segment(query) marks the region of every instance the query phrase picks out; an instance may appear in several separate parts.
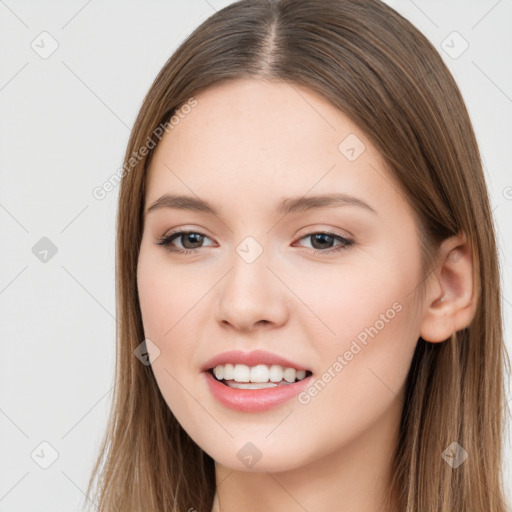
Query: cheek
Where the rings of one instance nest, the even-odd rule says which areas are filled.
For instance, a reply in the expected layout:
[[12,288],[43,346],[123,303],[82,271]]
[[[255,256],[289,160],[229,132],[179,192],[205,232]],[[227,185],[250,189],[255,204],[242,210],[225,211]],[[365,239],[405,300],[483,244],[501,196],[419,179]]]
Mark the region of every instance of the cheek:
[[137,281],[139,300],[145,338],[149,338],[158,348],[158,356],[153,360],[151,367],[160,390],[169,407],[174,413],[189,409],[188,395],[183,392],[183,386],[197,370],[191,364],[194,346],[190,337],[194,319],[195,308],[203,293],[198,286],[192,285],[189,278],[179,267],[166,264],[165,258],[151,250],[146,251],[141,246],[137,271]]
[[415,312],[412,304],[406,301],[392,302],[394,294],[389,297],[381,297],[380,302],[368,301],[367,308],[359,308],[349,301],[345,303],[346,309],[338,309],[338,317],[332,320],[337,334],[336,341],[329,344],[322,343],[319,370],[310,386],[298,397],[300,405],[298,411],[305,430],[315,431],[321,424],[322,438],[317,440],[315,450],[319,453],[328,453],[332,448],[331,438],[343,445],[371,426],[379,424],[381,419],[392,411],[399,415],[402,405],[404,387],[417,340],[414,317]]
[[[324,330],[328,335],[317,335],[316,344],[322,363],[321,373],[303,396],[302,402],[312,418],[323,419],[327,422],[329,417],[336,416],[336,420],[330,419],[334,436],[342,421],[349,421],[354,432],[363,428],[384,413],[400,395],[403,389],[419,334],[419,317],[412,291],[419,269],[415,262],[399,261],[395,258],[383,259],[378,264],[345,267],[325,278],[323,299],[316,299],[316,310],[321,312],[321,319],[336,335]],[[338,414],[333,412],[333,403]]]
[[[354,262],[336,267],[327,267],[320,272],[314,272],[310,278],[298,281],[293,290],[316,315],[304,310],[300,320],[318,354],[321,370],[333,373],[340,387],[351,391],[351,396],[365,395],[364,386],[388,392],[379,377],[397,392],[405,378],[419,334],[419,318],[412,291],[418,279],[419,265],[415,258],[401,259],[391,252],[382,251],[382,258],[366,261],[362,258],[354,258]],[[343,360],[340,368],[339,355]]]
[[197,281],[198,275],[194,281],[189,280],[191,275],[178,266],[169,264],[161,254],[151,249],[146,250],[142,246],[137,269],[137,283],[140,307],[146,337],[164,341],[172,338],[173,334],[179,327],[180,319],[185,317],[187,313],[200,299],[202,293]]
[[165,388],[174,393],[179,386],[171,376],[179,377],[180,382],[184,379],[194,378],[198,372],[197,363],[198,335],[208,329],[206,322],[211,321],[211,310],[206,305],[208,300],[207,293],[218,279],[215,272],[186,265],[178,265],[170,262],[164,249],[163,254],[150,248],[141,247],[137,272],[137,282],[140,307],[145,337],[151,339],[157,346],[160,352],[159,358],[151,365],[159,382],[165,381]]
[[[379,331],[391,331],[404,323],[404,319],[408,318],[407,324],[415,320],[405,309],[414,294],[410,294],[416,280],[417,266],[410,262],[397,260],[392,258],[378,260],[356,256],[345,264],[335,265],[320,265],[306,272],[290,271],[283,268],[281,272],[286,282],[293,283],[293,293],[304,305],[297,302],[297,318],[308,331],[311,339],[320,351],[329,350],[333,347],[341,349],[358,336],[364,340],[366,330],[376,325]],[[300,277],[292,272],[299,273]]]

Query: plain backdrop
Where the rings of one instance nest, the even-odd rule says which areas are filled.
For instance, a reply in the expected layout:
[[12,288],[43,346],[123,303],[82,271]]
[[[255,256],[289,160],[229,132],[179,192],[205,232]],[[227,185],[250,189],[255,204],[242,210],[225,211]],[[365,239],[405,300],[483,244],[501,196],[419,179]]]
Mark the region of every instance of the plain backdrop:
[[[132,125],[144,96],[159,70],[181,41],[208,16],[231,2],[216,0],[158,1],[96,0],[44,1],[0,0],[0,312],[0,512],[71,512],[80,510],[89,476],[105,426],[113,385],[115,325],[114,247],[118,187],[100,201],[91,193],[119,169]],[[508,0],[388,0],[389,4],[403,14],[432,41],[450,68],[466,100],[482,152],[500,246],[507,346],[511,350],[512,150],[512,3]],[[512,489],[510,430],[506,431],[505,482]]]

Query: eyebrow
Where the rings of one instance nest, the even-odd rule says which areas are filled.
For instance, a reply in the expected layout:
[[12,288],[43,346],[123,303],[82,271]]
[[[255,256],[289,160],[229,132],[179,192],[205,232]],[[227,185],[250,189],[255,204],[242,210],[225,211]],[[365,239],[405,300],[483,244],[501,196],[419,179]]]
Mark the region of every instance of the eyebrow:
[[[376,214],[376,210],[364,201],[356,197],[345,194],[336,193],[330,194],[286,198],[277,206],[277,213],[285,215],[291,213],[303,212],[313,209],[332,207],[337,207],[349,205],[360,207]],[[150,205],[145,211],[144,215],[163,208],[200,212],[218,216],[217,210],[204,200],[191,196],[171,194],[164,194]]]

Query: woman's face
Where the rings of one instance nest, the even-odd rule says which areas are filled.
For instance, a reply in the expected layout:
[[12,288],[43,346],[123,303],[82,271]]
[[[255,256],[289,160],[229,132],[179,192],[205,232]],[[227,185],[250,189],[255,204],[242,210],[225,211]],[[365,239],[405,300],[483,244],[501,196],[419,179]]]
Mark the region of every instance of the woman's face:
[[[416,296],[421,277],[419,238],[413,215],[394,180],[368,139],[346,116],[319,95],[297,85],[255,79],[234,81],[203,90],[156,148],[147,181],[144,229],[138,264],[137,281],[145,335],[158,387],[176,418],[196,443],[222,465],[235,469],[255,471],[284,471],[317,461],[328,455],[345,453],[356,441],[372,447],[392,440],[402,407],[404,385],[420,330],[421,308]],[[165,194],[190,198],[160,203],[148,213],[147,209]],[[209,370],[215,365],[217,376],[227,378],[218,382]],[[169,245],[157,245],[165,237]],[[185,230],[192,234],[172,236]],[[336,195],[338,200],[319,198]]]

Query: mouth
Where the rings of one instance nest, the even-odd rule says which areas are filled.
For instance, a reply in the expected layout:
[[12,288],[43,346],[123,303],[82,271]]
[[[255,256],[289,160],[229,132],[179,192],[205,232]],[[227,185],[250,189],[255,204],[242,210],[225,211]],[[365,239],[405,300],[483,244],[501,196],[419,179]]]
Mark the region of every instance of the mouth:
[[310,370],[298,369],[276,365],[269,365],[261,364],[253,366],[249,366],[241,364],[227,364],[218,365],[207,370],[214,379],[225,386],[232,388],[253,390],[286,386],[299,382],[311,376],[312,372]]

